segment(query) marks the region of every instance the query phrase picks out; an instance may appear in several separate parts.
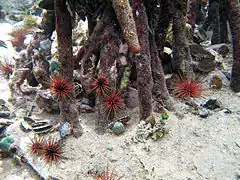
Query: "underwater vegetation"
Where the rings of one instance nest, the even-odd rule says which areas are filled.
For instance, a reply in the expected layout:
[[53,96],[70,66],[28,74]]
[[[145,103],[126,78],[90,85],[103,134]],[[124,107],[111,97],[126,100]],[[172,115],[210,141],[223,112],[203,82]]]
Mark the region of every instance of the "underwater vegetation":
[[195,80],[192,78],[179,76],[175,81],[174,85],[174,89],[173,92],[176,97],[180,99],[198,98],[200,98],[202,95],[203,91],[205,91],[202,85],[201,81]]
[[12,36],[11,40],[10,40],[13,46],[16,50],[17,51],[19,51],[23,49],[24,47],[24,41],[26,38],[26,30],[21,28],[14,28],[10,34]]

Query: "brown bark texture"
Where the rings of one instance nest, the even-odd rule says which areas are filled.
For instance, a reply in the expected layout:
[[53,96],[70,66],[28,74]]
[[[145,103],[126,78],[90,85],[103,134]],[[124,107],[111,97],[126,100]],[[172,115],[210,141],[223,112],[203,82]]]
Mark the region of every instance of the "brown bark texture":
[[171,8],[171,4],[170,4],[169,0],[162,0],[161,3],[161,9],[158,20],[157,26],[155,32],[155,38],[157,46],[159,53],[160,60],[164,58],[164,49],[167,33],[169,25],[173,15],[170,9]]
[[231,89],[235,92],[240,92],[240,5],[238,1],[239,0],[228,0],[228,4],[230,20],[230,25],[232,37],[233,51],[233,62],[231,80],[230,85]]
[[[56,27],[58,46],[58,56],[60,71],[60,75],[65,78],[68,82],[72,84],[73,79],[73,75],[74,61],[72,53],[72,30],[71,17],[66,4],[66,0],[55,0],[55,7],[56,23]],[[61,121],[65,121],[65,120],[71,123],[73,133],[75,137],[79,137],[81,134],[81,128],[78,117],[78,111],[76,106],[74,94],[73,90],[72,89],[71,98],[69,97],[63,100],[61,98],[59,103],[60,107],[60,113]]]
[[140,120],[144,120],[152,114],[152,92],[153,82],[151,68],[151,60],[150,53],[149,38],[148,23],[148,19],[145,8],[141,0],[136,0],[135,3],[134,10],[137,32],[140,36],[138,36],[141,49],[140,54],[141,55],[135,56],[135,57],[137,64],[137,77],[138,91],[140,114]]
[[116,16],[120,25],[122,32],[123,36],[129,47],[129,49],[131,52],[136,54],[140,52],[140,48],[138,40],[138,37],[136,29],[135,23],[132,12],[132,8],[130,7],[129,0],[120,0],[122,1],[116,0],[112,0],[112,5],[116,14]]
[[177,2],[173,5],[175,6],[175,11],[173,17],[173,28],[172,26],[173,34],[173,62],[174,70],[177,71],[182,72],[188,76],[192,76],[193,71],[191,53],[190,55],[190,50],[189,46],[188,41],[186,38],[186,32],[185,30],[187,5],[188,1],[186,0],[181,0],[181,7]]

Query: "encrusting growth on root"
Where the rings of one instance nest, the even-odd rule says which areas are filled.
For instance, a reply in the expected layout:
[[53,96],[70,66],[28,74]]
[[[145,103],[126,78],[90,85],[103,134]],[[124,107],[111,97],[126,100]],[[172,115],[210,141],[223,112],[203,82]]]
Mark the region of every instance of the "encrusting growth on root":
[[116,14],[116,16],[121,28],[123,36],[129,47],[128,47],[131,52],[135,54],[138,54],[140,51],[140,46],[139,44],[137,32],[134,19],[133,17],[132,10],[129,3],[129,0],[112,0],[112,5]]

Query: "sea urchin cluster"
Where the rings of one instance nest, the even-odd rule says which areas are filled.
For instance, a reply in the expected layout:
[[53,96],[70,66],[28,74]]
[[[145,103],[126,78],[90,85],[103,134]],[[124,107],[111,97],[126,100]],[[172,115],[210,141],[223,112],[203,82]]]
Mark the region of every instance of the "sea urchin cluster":
[[176,97],[180,99],[198,98],[200,98],[202,95],[202,93],[204,90],[202,86],[202,83],[194,80],[192,78],[184,77],[180,77],[175,81],[174,88],[173,92]]
[[31,154],[34,155],[40,155],[43,157],[44,161],[50,164],[53,164],[53,162],[57,162],[61,160],[63,156],[62,157],[63,150],[62,152],[62,148],[59,143],[59,142],[53,139],[48,141],[43,139],[44,138],[39,139],[37,138],[33,138],[35,139],[30,141],[32,141],[30,145]]

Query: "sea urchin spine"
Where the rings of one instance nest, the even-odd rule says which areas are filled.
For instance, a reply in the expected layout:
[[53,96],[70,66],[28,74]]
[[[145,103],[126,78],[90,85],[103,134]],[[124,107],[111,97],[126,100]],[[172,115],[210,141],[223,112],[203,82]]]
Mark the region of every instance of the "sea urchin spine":
[[97,94],[98,95],[106,95],[109,90],[110,92],[110,82],[109,78],[105,77],[104,75],[100,75],[99,77],[94,80],[92,84],[93,88],[93,92],[94,90]]
[[201,82],[194,81],[192,78],[185,77],[181,77],[176,80],[174,88],[174,91],[173,91],[176,97],[182,99],[188,99],[192,97],[193,98],[200,98],[202,96],[202,92],[205,90],[202,87],[202,86]]
[[121,110],[121,104],[123,100],[120,95],[121,94],[120,91],[115,91],[111,92],[111,94],[107,95],[106,95],[105,99],[105,103],[104,104],[106,108],[105,111],[108,115],[109,116],[114,116],[117,111]]
[[57,141],[53,139],[48,141],[47,142],[43,151],[44,160],[48,163],[52,164],[53,162],[57,162],[61,160],[63,156],[62,155],[63,152],[61,147],[58,141]]
[[67,80],[62,77],[54,77],[51,82],[50,85],[51,85],[50,89],[53,93],[55,95],[59,98],[63,99],[67,97],[68,96],[69,98],[72,92],[72,84],[68,82],[67,81]]
[[35,155],[39,155],[42,154],[43,150],[45,147],[45,142],[43,138],[35,138],[32,140],[31,138],[30,151],[31,149],[31,154]]

